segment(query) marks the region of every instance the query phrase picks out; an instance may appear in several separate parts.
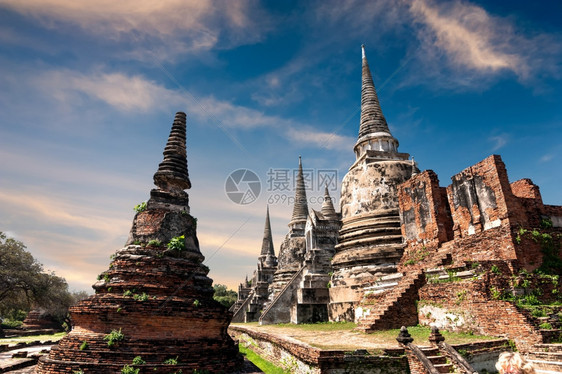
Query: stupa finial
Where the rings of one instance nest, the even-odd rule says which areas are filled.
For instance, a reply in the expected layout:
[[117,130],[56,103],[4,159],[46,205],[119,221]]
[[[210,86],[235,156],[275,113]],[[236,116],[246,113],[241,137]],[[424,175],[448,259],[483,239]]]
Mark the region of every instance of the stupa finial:
[[296,181],[296,188],[294,205],[292,217],[289,225],[296,222],[305,222],[307,218],[308,212],[308,208],[306,194],[304,178],[303,174],[302,161],[301,156],[299,156],[299,167],[297,176]]
[[165,191],[182,190],[191,188],[191,184],[188,173],[186,153],[186,114],[182,112],[177,112],[175,117],[169,137],[163,153],[164,159],[159,165],[158,169],[153,178],[156,186]]

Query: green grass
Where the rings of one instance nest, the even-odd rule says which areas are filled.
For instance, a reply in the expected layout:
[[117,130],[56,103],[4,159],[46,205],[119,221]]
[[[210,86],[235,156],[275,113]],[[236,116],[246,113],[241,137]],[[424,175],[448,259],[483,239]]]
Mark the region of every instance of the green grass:
[[281,368],[264,359],[253,351],[240,345],[239,348],[240,353],[242,354],[250,361],[266,374],[288,374],[289,372],[284,370]]
[[[493,337],[466,333],[460,333],[444,331],[440,331],[445,338],[445,341],[450,344],[459,344],[482,340],[491,340],[498,339],[497,337]],[[424,345],[429,343],[430,328],[425,326],[409,326],[408,331],[414,340],[414,344],[420,344]],[[393,329],[391,330],[378,331],[368,334],[375,340],[387,341],[394,343],[401,329]]]
[[39,335],[20,337],[8,338],[4,338],[0,339],[0,344],[13,344],[21,342],[31,342],[39,340],[40,341],[47,341],[45,340],[57,341],[63,338],[66,334],[66,332],[62,332],[49,335]]
[[[356,324],[350,322],[334,323],[328,323],[304,324],[283,324],[259,326],[258,323],[246,323],[237,325],[250,327],[258,331],[263,328],[280,335],[289,334],[295,339],[299,340],[321,349],[337,349],[348,350],[354,347],[360,348],[361,343],[357,342],[353,343],[343,340],[333,339],[331,332],[343,332],[352,334],[352,336],[363,335],[363,339],[368,342],[388,347],[397,345],[396,338],[399,333],[399,329],[376,331],[372,333],[366,334],[355,330]],[[496,337],[487,336],[468,333],[458,333],[445,331],[441,331],[448,344],[463,344],[478,341],[499,339]],[[409,326],[408,330],[414,339],[414,344],[421,345],[429,345],[430,328],[425,326]],[[310,332],[318,332],[318,335],[311,339]],[[325,341],[317,338],[323,335],[327,337]],[[298,330],[304,331],[300,337]]]

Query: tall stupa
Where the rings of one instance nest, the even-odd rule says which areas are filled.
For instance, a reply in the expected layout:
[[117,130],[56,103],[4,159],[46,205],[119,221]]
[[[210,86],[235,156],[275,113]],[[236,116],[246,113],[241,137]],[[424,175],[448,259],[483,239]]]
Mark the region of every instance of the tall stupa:
[[212,280],[207,277],[209,269],[203,264],[204,258],[200,251],[196,233],[197,221],[190,215],[188,194],[183,190],[191,188],[187,167],[186,150],[186,114],[177,112],[164,153],[164,158],[154,176],[155,189],[151,190],[148,202],[135,216],[127,244],[113,255],[109,269],[100,274],[99,281],[94,284],[95,294],[69,309],[73,326],[70,333],[39,362],[37,373],[47,374],[62,373],[120,373],[126,368],[139,369],[139,373],[235,372],[241,363],[238,347],[226,332],[232,316],[223,305],[213,300]]
[[354,321],[354,308],[362,296],[365,287],[380,276],[396,272],[398,262],[403,252],[397,192],[397,186],[408,179],[417,169],[414,162],[409,159],[409,154],[398,152],[398,141],[391,133],[381,108],[363,46],[362,47],[362,69],[361,112],[358,138],[354,148],[356,159],[343,179],[341,189],[341,205],[342,223],[335,254],[332,260],[333,272],[330,294],[329,314],[331,320],[338,321],[345,320]]

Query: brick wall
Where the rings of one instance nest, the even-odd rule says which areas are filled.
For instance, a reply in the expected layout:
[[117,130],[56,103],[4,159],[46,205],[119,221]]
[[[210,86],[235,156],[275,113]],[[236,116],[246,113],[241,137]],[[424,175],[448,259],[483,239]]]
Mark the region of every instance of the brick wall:
[[408,362],[410,369],[410,373],[413,374],[429,374],[429,373],[425,367],[415,354],[409,349],[406,349],[405,351]]
[[464,261],[473,262],[480,262],[497,260],[514,261],[517,259],[512,229],[509,225],[503,225],[488,230],[455,240],[452,255],[455,263],[460,263]]
[[240,326],[229,326],[229,332],[234,339],[239,341],[241,345],[247,347],[266,359],[294,374],[304,373],[315,374],[337,374],[351,372],[359,374],[377,373],[382,374],[409,374],[408,361],[405,356],[396,356],[396,349],[392,349],[393,355],[378,356],[356,351],[348,352],[341,350],[323,350],[295,340],[286,338]]
[[400,208],[401,224],[402,234],[406,243],[410,249],[418,249],[423,246],[429,249],[435,249],[442,243],[452,239],[452,223],[450,212],[446,209],[448,205],[446,198],[443,194],[443,189],[439,187],[439,181],[437,175],[431,170],[426,170],[410,179],[399,186],[398,193],[398,197]]
[[502,221],[508,218],[508,206],[519,203],[512,194],[504,164],[499,155],[493,155],[451,177],[452,183],[447,189],[448,198],[454,223],[454,231],[455,237],[465,237],[500,225]]
[[[419,313],[420,324],[427,325],[431,323],[437,324],[439,328],[454,330],[451,326],[439,326],[439,322],[436,318],[436,311],[441,310],[459,331],[472,331],[479,334],[507,337],[515,342],[520,350],[527,350],[531,345],[542,341],[541,335],[523,313],[519,312],[513,303],[501,300],[495,300],[490,295],[490,286],[500,290],[506,287],[506,281],[503,277],[485,276],[480,279],[438,284],[427,284],[418,291],[420,296]],[[423,305],[430,305],[434,307],[432,315],[428,313],[428,309],[424,310]]]

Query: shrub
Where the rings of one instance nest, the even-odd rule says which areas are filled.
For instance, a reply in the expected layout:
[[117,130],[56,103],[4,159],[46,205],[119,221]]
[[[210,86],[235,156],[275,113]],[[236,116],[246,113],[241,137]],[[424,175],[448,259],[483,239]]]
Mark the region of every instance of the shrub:
[[550,323],[546,322],[542,323],[539,326],[540,329],[548,329],[548,330],[552,329],[552,325]]
[[186,236],[183,235],[172,238],[170,241],[167,245],[167,248],[171,250],[175,250],[180,251],[185,249],[185,237]]
[[492,298],[497,300],[500,299],[501,296],[501,292],[496,287],[492,286],[489,288],[491,295]]
[[148,246],[158,247],[162,244],[160,240],[155,239],[148,241]]
[[140,357],[142,356],[137,356],[133,359],[132,364],[135,365],[143,365],[147,362],[145,361]]
[[121,373],[124,374],[138,374],[140,370],[139,368],[135,368],[131,366],[127,365],[126,365],[122,368]]
[[147,208],[147,204],[146,202],[142,202],[139,204],[135,205],[134,210],[138,213],[145,211]]
[[553,226],[552,220],[549,218],[543,218],[540,224],[541,228],[546,229],[552,228]]
[[174,358],[170,358],[164,361],[163,363],[169,365],[177,365],[178,363],[178,357]]
[[122,334],[121,329],[117,330],[112,330],[110,334],[105,335],[103,339],[107,341],[107,345],[110,347],[114,345],[118,342],[123,340],[125,337],[123,333]]
[[141,301],[145,301],[149,299],[149,295],[143,292],[142,294],[135,294],[133,297],[134,300]]

